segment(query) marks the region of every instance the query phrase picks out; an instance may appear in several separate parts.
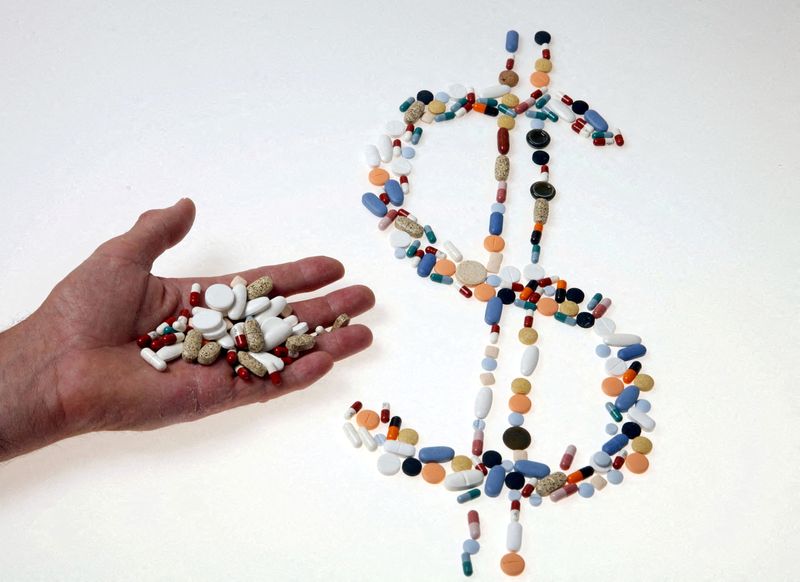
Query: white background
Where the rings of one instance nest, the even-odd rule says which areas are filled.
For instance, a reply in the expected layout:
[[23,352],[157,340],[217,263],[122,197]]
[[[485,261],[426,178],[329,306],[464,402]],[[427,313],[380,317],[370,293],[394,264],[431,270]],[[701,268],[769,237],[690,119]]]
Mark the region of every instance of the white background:
[[[54,2],[5,0],[0,19],[0,229],[0,319],[8,324],[37,308],[51,287],[104,240],[127,229],[141,212],[189,194],[199,206],[194,228],[183,243],[157,261],[155,272],[168,275],[213,274],[320,253],[339,257],[349,269],[341,285],[363,282],[375,289],[378,307],[359,320],[373,327],[375,344],[302,393],[152,433],[87,434],[0,466],[0,577],[5,580],[460,580],[460,544],[467,537],[466,510],[445,490],[405,476],[383,477],[374,469],[377,454],[351,448],[341,431],[342,412],[355,398],[376,409],[385,399],[426,444],[447,444],[467,453],[484,334],[483,306],[420,280],[391,250],[358,199],[369,186],[361,153],[408,95],[457,83],[492,85],[505,60],[504,35],[511,26],[522,34],[517,64],[523,96],[537,51],[531,37],[540,28],[552,32],[553,87],[586,99],[626,135],[625,148],[594,148],[562,125],[553,129],[551,177],[558,190],[545,236],[542,264],[590,294],[599,290],[615,300],[610,314],[621,330],[642,334],[650,351],[644,363],[657,382],[649,397],[657,422],[650,471],[586,499],[523,508],[526,580],[713,580],[792,579],[790,559],[799,550],[797,524],[798,397],[794,367],[798,354],[797,162],[800,13],[792,1],[647,3],[327,2]],[[425,127],[406,207],[479,260],[493,194],[494,120],[472,115],[444,126]],[[556,465],[566,443],[575,442],[581,464],[605,439],[601,362],[592,354],[597,336],[537,317],[542,358],[534,378],[531,457]],[[512,138],[512,173],[506,224],[507,264],[524,265],[529,248],[531,168],[523,118]],[[483,498],[474,504],[483,520],[482,550],[473,560],[476,580],[499,580],[509,502]],[[508,383],[518,366],[517,313],[508,315],[487,446],[501,446]]]

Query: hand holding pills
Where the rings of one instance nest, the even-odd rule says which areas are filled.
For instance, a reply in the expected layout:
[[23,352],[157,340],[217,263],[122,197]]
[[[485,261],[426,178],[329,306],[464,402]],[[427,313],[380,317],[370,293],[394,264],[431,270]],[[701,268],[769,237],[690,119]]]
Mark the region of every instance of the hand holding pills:
[[[128,232],[106,242],[56,286],[42,305],[27,319],[0,334],[0,460],[5,460],[65,438],[97,430],[146,430],[195,419],[245,404],[261,402],[313,384],[331,369],[334,362],[368,348],[373,338],[368,328],[353,323],[344,327],[342,313],[354,317],[373,307],[375,297],[367,287],[357,285],[330,292],[325,296],[287,304],[284,298],[321,288],[343,277],[344,268],[337,260],[325,257],[312,257],[293,262],[217,277],[185,279],[157,277],[150,272],[154,259],[183,239],[194,222],[195,208],[192,201],[184,198],[170,208],[146,211]],[[179,354],[166,373],[158,373],[139,358],[136,339],[188,307],[195,282],[207,293],[200,313],[210,320],[215,301],[226,302],[232,286],[235,310],[246,306],[236,319],[244,320],[269,299],[265,296],[246,302],[237,296],[237,284],[230,285],[234,277],[249,284],[248,292],[255,293],[266,278],[271,278],[273,303],[282,303],[283,319],[272,316],[265,334],[255,333],[254,318],[237,328],[246,338],[266,342],[261,349],[275,349],[279,344],[303,354],[281,370],[279,386],[267,378],[242,379],[229,364],[199,365],[180,360],[189,347],[165,344]],[[303,331],[332,327],[332,332],[286,336],[280,332],[296,320],[307,324]],[[193,335],[201,364],[216,359],[207,347],[216,343]],[[183,340],[191,333],[191,320],[187,318],[185,333],[178,332]],[[272,357],[269,351],[262,351],[238,352]]]

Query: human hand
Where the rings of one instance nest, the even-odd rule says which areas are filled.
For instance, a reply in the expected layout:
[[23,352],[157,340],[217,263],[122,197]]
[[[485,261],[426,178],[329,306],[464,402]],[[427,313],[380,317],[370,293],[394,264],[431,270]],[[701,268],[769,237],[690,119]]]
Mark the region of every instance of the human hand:
[[[311,385],[331,369],[335,361],[357,353],[372,344],[371,331],[363,325],[351,325],[319,336],[315,348],[284,369],[280,386],[272,386],[268,379],[241,380],[224,361],[212,366],[191,365],[178,359],[163,373],[158,373],[140,359],[135,339],[187,306],[191,284],[198,281],[204,289],[216,282],[229,283],[234,274],[201,278],[162,278],[149,273],[154,259],[184,238],[192,226],[196,209],[192,201],[184,198],[172,207],[144,212],[130,231],[106,242],[54,288],[41,307],[25,321],[0,334],[0,461],[67,437],[98,430],[145,430],[196,419],[238,406],[264,401]],[[250,282],[266,274],[274,280],[272,295],[289,295],[316,290],[341,278],[345,271],[338,261],[325,257],[311,257],[291,263],[257,268],[239,274]],[[332,292],[324,296],[292,304],[295,314],[313,330],[317,325],[329,326],[339,314],[359,315],[373,306],[375,297],[367,287],[356,285]]]

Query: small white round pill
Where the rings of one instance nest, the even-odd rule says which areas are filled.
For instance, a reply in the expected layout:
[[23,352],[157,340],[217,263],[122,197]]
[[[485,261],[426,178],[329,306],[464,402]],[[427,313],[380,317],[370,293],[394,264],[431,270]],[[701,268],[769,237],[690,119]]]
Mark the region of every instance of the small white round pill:
[[377,468],[381,474],[389,476],[394,475],[399,472],[401,465],[400,457],[391,453],[384,453],[377,459]]

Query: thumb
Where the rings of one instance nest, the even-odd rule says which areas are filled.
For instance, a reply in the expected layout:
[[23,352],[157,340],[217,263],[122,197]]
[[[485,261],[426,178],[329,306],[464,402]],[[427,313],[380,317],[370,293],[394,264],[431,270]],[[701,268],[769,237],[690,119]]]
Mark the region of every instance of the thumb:
[[134,226],[126,233],[108,241],[98,249],[103,254],[124,258],[143,265],[149,270],[156,258],[183,239],[189,231],[193,223],[195,215],[195,204],[188,198],[182,198],[177,203],[170,207],[162,209],[152,209],[141,214]]

